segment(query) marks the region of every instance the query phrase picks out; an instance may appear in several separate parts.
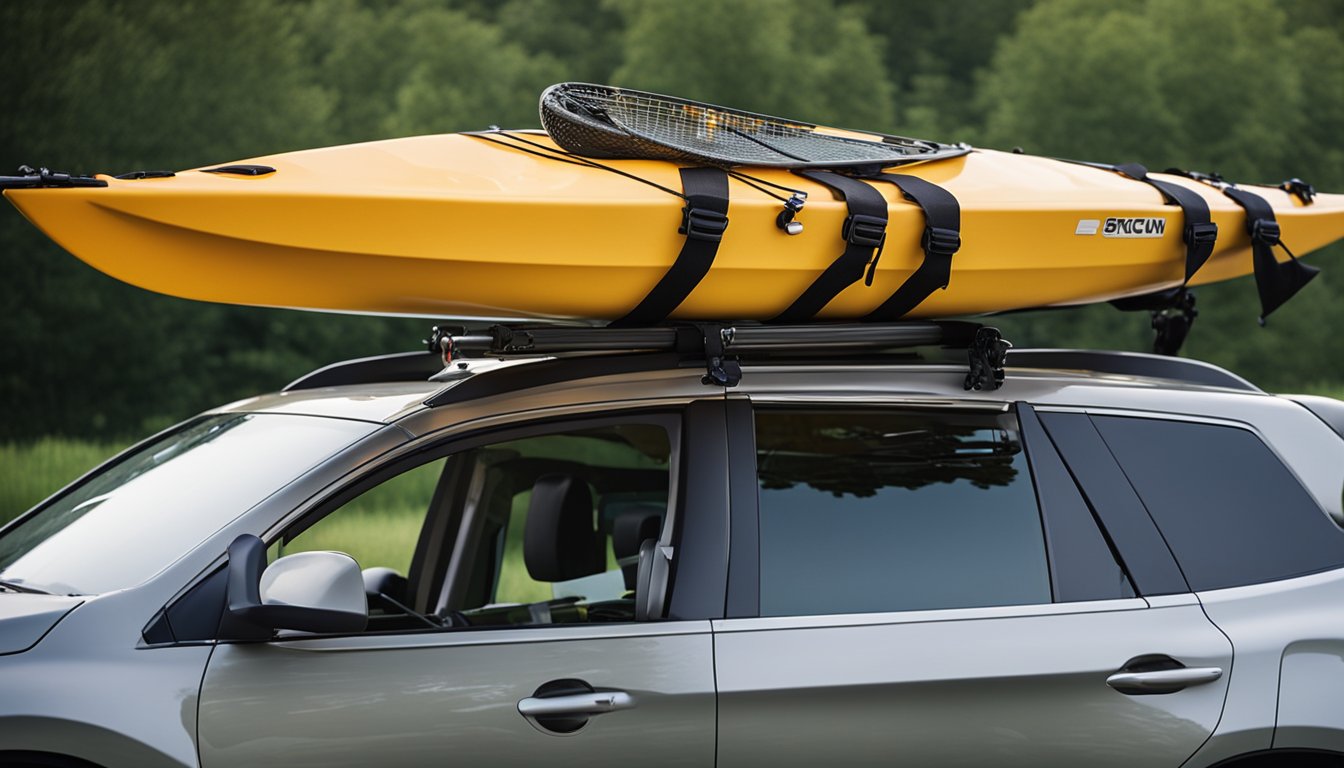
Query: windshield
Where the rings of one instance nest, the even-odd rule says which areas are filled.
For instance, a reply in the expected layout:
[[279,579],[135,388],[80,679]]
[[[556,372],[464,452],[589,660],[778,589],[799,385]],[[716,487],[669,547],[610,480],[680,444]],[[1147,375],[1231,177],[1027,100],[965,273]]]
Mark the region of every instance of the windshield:
[[59,594],[96,594],[134,586],[148,579],[234,519],[318,463],[375,429],[377,425],[357,421],[279,414],[229,414],[194,420],[120,458],[0,534],[0,581],[17,587]]

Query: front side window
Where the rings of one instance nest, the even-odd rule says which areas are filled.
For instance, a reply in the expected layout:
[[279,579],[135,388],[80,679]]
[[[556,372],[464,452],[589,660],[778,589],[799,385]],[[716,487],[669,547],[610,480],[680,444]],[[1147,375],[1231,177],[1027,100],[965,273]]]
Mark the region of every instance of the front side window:
[[881,612],[1050,603],[1051,593],[1040,514],[1015,419],[1012,415],[871,409],[779,410],[756,412],[760,534],[760,613],[764,616]]
[[389,569],[380,582],[388,599],[370,598],[370,631],[530,625],[632,620],[640,544],[660,537],[668,507],[672,442],[668,427],[660,423],[613,423],[607,425],[536,431],[524,436],[466,448],[414,466],[358,494],[313,523],[303,522],[280,538],[274,556],[309,550],[334,550],[351,554],[363,569]]
[[401,574],[409,572],[415,548],[446,464],[446,459],[438,459],[411,469],[362,493],[313,525],[281,540],[273,550],[272,558],[307,551],[342,551],[354,558],[364,568],[389,568]]

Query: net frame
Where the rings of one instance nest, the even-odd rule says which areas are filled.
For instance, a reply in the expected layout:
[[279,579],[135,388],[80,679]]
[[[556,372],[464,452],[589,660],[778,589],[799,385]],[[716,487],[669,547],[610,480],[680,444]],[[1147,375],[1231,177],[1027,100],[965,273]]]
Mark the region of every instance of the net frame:
[[553,140],[565,150],[584,157],[611,159],[652,159],[730,167],[740,165],[787,168],[884,167],[959,155],[970,151],[967,147],[864,131],[831,128],[642,91],[588,83],[567,82],[550,86],[542,93],[539,106],[542,124]]

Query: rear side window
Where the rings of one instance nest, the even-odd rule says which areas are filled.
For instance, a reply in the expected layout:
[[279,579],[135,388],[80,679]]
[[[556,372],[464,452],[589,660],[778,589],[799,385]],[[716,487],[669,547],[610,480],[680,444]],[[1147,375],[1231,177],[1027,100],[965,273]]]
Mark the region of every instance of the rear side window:
[[1192,589],[1209,590],[1277,580],[1333,568],[1344,564],[1344,535],[1284,465],[1253,432],[1235,427],[1141,418],[1092,417],[1096,425],[1176,557]]
[[760,615],[771,616],[903,611],[1051,602],[1051,593],[1041,522],[1031,477],[1012,415],[872,410],[763,410],[756,413],[760,529]]

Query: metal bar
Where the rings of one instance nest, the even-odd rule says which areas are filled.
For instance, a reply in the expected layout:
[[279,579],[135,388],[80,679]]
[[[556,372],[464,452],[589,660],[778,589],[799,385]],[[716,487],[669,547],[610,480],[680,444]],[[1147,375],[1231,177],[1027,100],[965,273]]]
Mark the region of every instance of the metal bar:
[[454,354],[464,356],[527,356],[585,352],[647,352],[703,349],[703,334],[720,334],[726,354],[753,352],[789,351],[801,354],[826,352],[832,350],[883,350],[956,342],[962,334],[950,331],[954,326],[928,322],[911,322],[894,324],[848,324],[781,326],[751,325],[740,326],[711,324],[648,328],[493,327],[487,332],[473,332],[450,338]]

